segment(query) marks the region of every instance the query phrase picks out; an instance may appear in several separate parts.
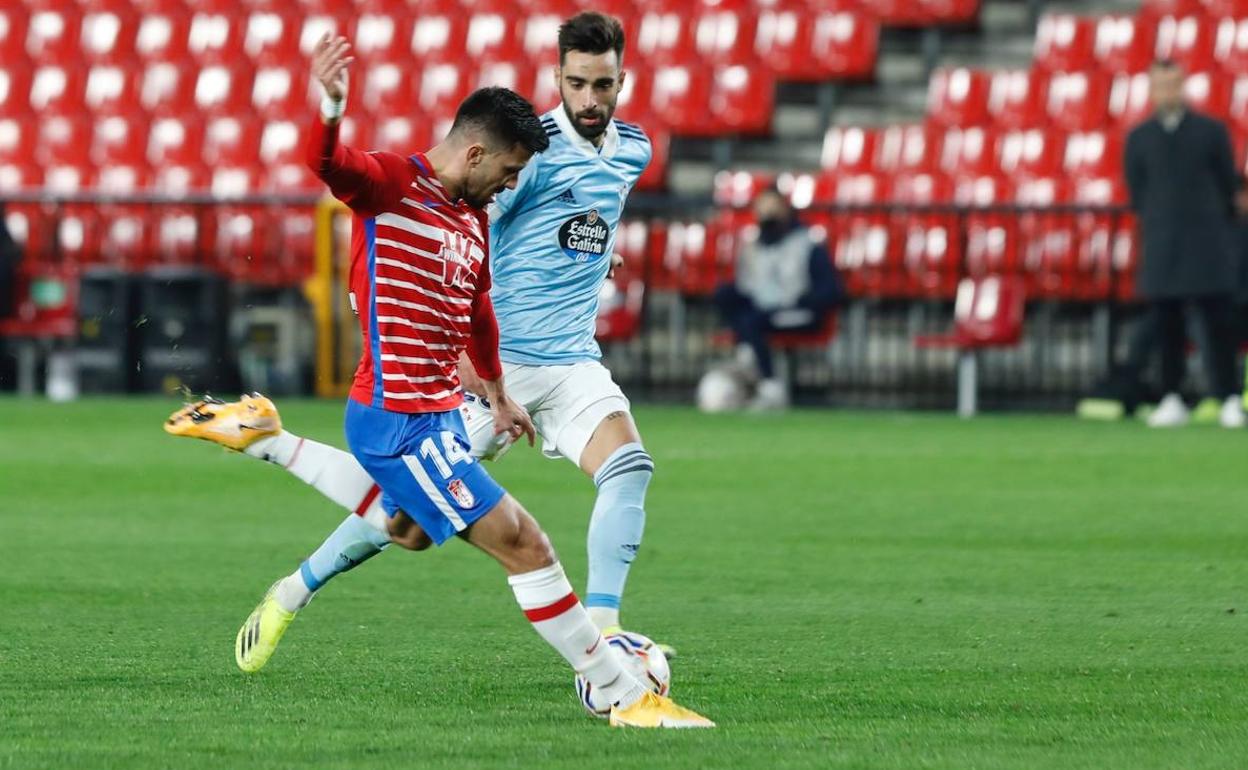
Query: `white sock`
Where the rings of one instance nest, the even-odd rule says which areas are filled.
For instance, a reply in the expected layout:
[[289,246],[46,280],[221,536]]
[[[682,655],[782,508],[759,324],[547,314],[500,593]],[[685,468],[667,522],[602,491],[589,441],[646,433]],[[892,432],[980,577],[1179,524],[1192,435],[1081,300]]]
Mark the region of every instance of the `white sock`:
[[597,690],[610,702],[623,706],[632,705],[648,691],[636,678],[623,669],[573,591],[559,562],[548,567],[507,578],[517,600],[536,631],[553,647]]
[[244,450],[246,454],[281,466],[305,483],[312,486],[335,503],[355,513],[380,532],[388,535],[386,515],[381,506],[380,489],[351,453],[331,446],[300,437],[283,430],[280,434],[256,441]]
[[274,591],[274,597],[279,605],[288,612],[297,612],[308,604],[316,593],[308,589],[306,584],[299,571],[297,570],[279,581]]
[[600,629],[605,630],[609,628],[620,626],[619,615],[619,610],[616,608],[602,607],[588,607],[587,610],[592,622]]

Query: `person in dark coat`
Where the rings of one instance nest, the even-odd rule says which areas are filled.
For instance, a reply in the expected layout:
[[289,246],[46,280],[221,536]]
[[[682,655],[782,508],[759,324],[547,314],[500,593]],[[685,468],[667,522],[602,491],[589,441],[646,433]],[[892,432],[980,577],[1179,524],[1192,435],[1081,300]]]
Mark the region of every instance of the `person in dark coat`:
[[725,324],[732,329],[738,342],[751,348],[761,378],[757,395],[751,406],[757,409],[780,409],[788,404],[787,386],[776,376],[768,339],[772,333],[817,331],[835,306],[844,300],[844,291],[825,245],[799,222],[786,197],[774,187],[758,193],[753,207],[758,226],[757,237],[747,239],[737,257],[735,281],[718,287],[715,298]]
[[1125,167],[1131,205],[1139,220],[1142,259],[1136,283],[1138,293],[1149,303],[1148,313],[1159,333],[1162,385],[1166,394],[1148,424],[1160,428],[1186,424],[1190,413],[1178,393],[1185,371],[1186,345],[1185,308],[1201,321],[1205,333],[1200,335],[1211,394],[1222,403],[1220,418],[1224,427],[1242,427],[1245,420],[1235,381],[1231,301],[1235,278],[1232,259],[1234,203],[1236,176],[1229,135],[1223,123],[1187,108],[1182,98],[1184,71],[1172,62],[1159,60],[1150,70],[1150,91],[1155,113],[1128,134],[1125,153]]

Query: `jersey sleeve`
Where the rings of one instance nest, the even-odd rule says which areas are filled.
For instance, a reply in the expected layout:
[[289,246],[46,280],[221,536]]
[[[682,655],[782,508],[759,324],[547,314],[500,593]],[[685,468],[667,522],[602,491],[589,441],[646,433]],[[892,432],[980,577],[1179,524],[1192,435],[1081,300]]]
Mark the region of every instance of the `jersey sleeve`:
[[478,276],[476,293],[473,301],[471,315],[471,334],[467,350],[468,356],[479,376],[486,381],[498,380],[502,375],[502,367],[499,355],[499,330],[489,291],[491,284],[488,257],[483,262]]
[[488,209],[489,220],[492,224],[506,218],[519,209],[522,203],[538,187],[538,169],[540,165],[541,155],[537,153],[525,166],[520,172],[516,187],[512,189],[506,189],[497,194],[494,201]]
[[394,153],[380,152],[369,153],[348,147],[338,141],[339,125],[327,126],[319,116],[314,117],[307,145],[307,163],[316,175],[327,184],[331,193],[354,211],[367,217],[380,213],[400,199],[411,180],[412,171],[408,159]]

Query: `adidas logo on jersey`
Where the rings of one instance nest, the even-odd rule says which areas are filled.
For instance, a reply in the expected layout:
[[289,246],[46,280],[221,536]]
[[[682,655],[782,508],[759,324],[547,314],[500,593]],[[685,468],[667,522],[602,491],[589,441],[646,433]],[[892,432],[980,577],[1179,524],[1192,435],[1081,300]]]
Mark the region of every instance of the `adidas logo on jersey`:
[[559,202],[572,205],[576,205],[577,201],[571,188],[569,188],[562,193],[558,198]]

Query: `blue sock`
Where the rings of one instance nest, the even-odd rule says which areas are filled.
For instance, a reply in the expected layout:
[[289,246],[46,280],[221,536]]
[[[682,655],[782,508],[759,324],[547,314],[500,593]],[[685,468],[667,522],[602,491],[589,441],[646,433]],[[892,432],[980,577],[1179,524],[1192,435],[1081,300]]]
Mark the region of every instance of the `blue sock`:
[[598,491],[588,531],[588,585],[584,603],[600,626],[618,625],[618,610],[630,567],[640,546],[645,523],[645,494],[654,469],[653,460],[639,443],[629,443],[618,448],[603,464],[593,477]]
[[301,565],[299,572],[308,591],[316,591],[336,575],[349,570],[380,552],[389,541],[384,535],[357,515],[351,513],[338,527]]

